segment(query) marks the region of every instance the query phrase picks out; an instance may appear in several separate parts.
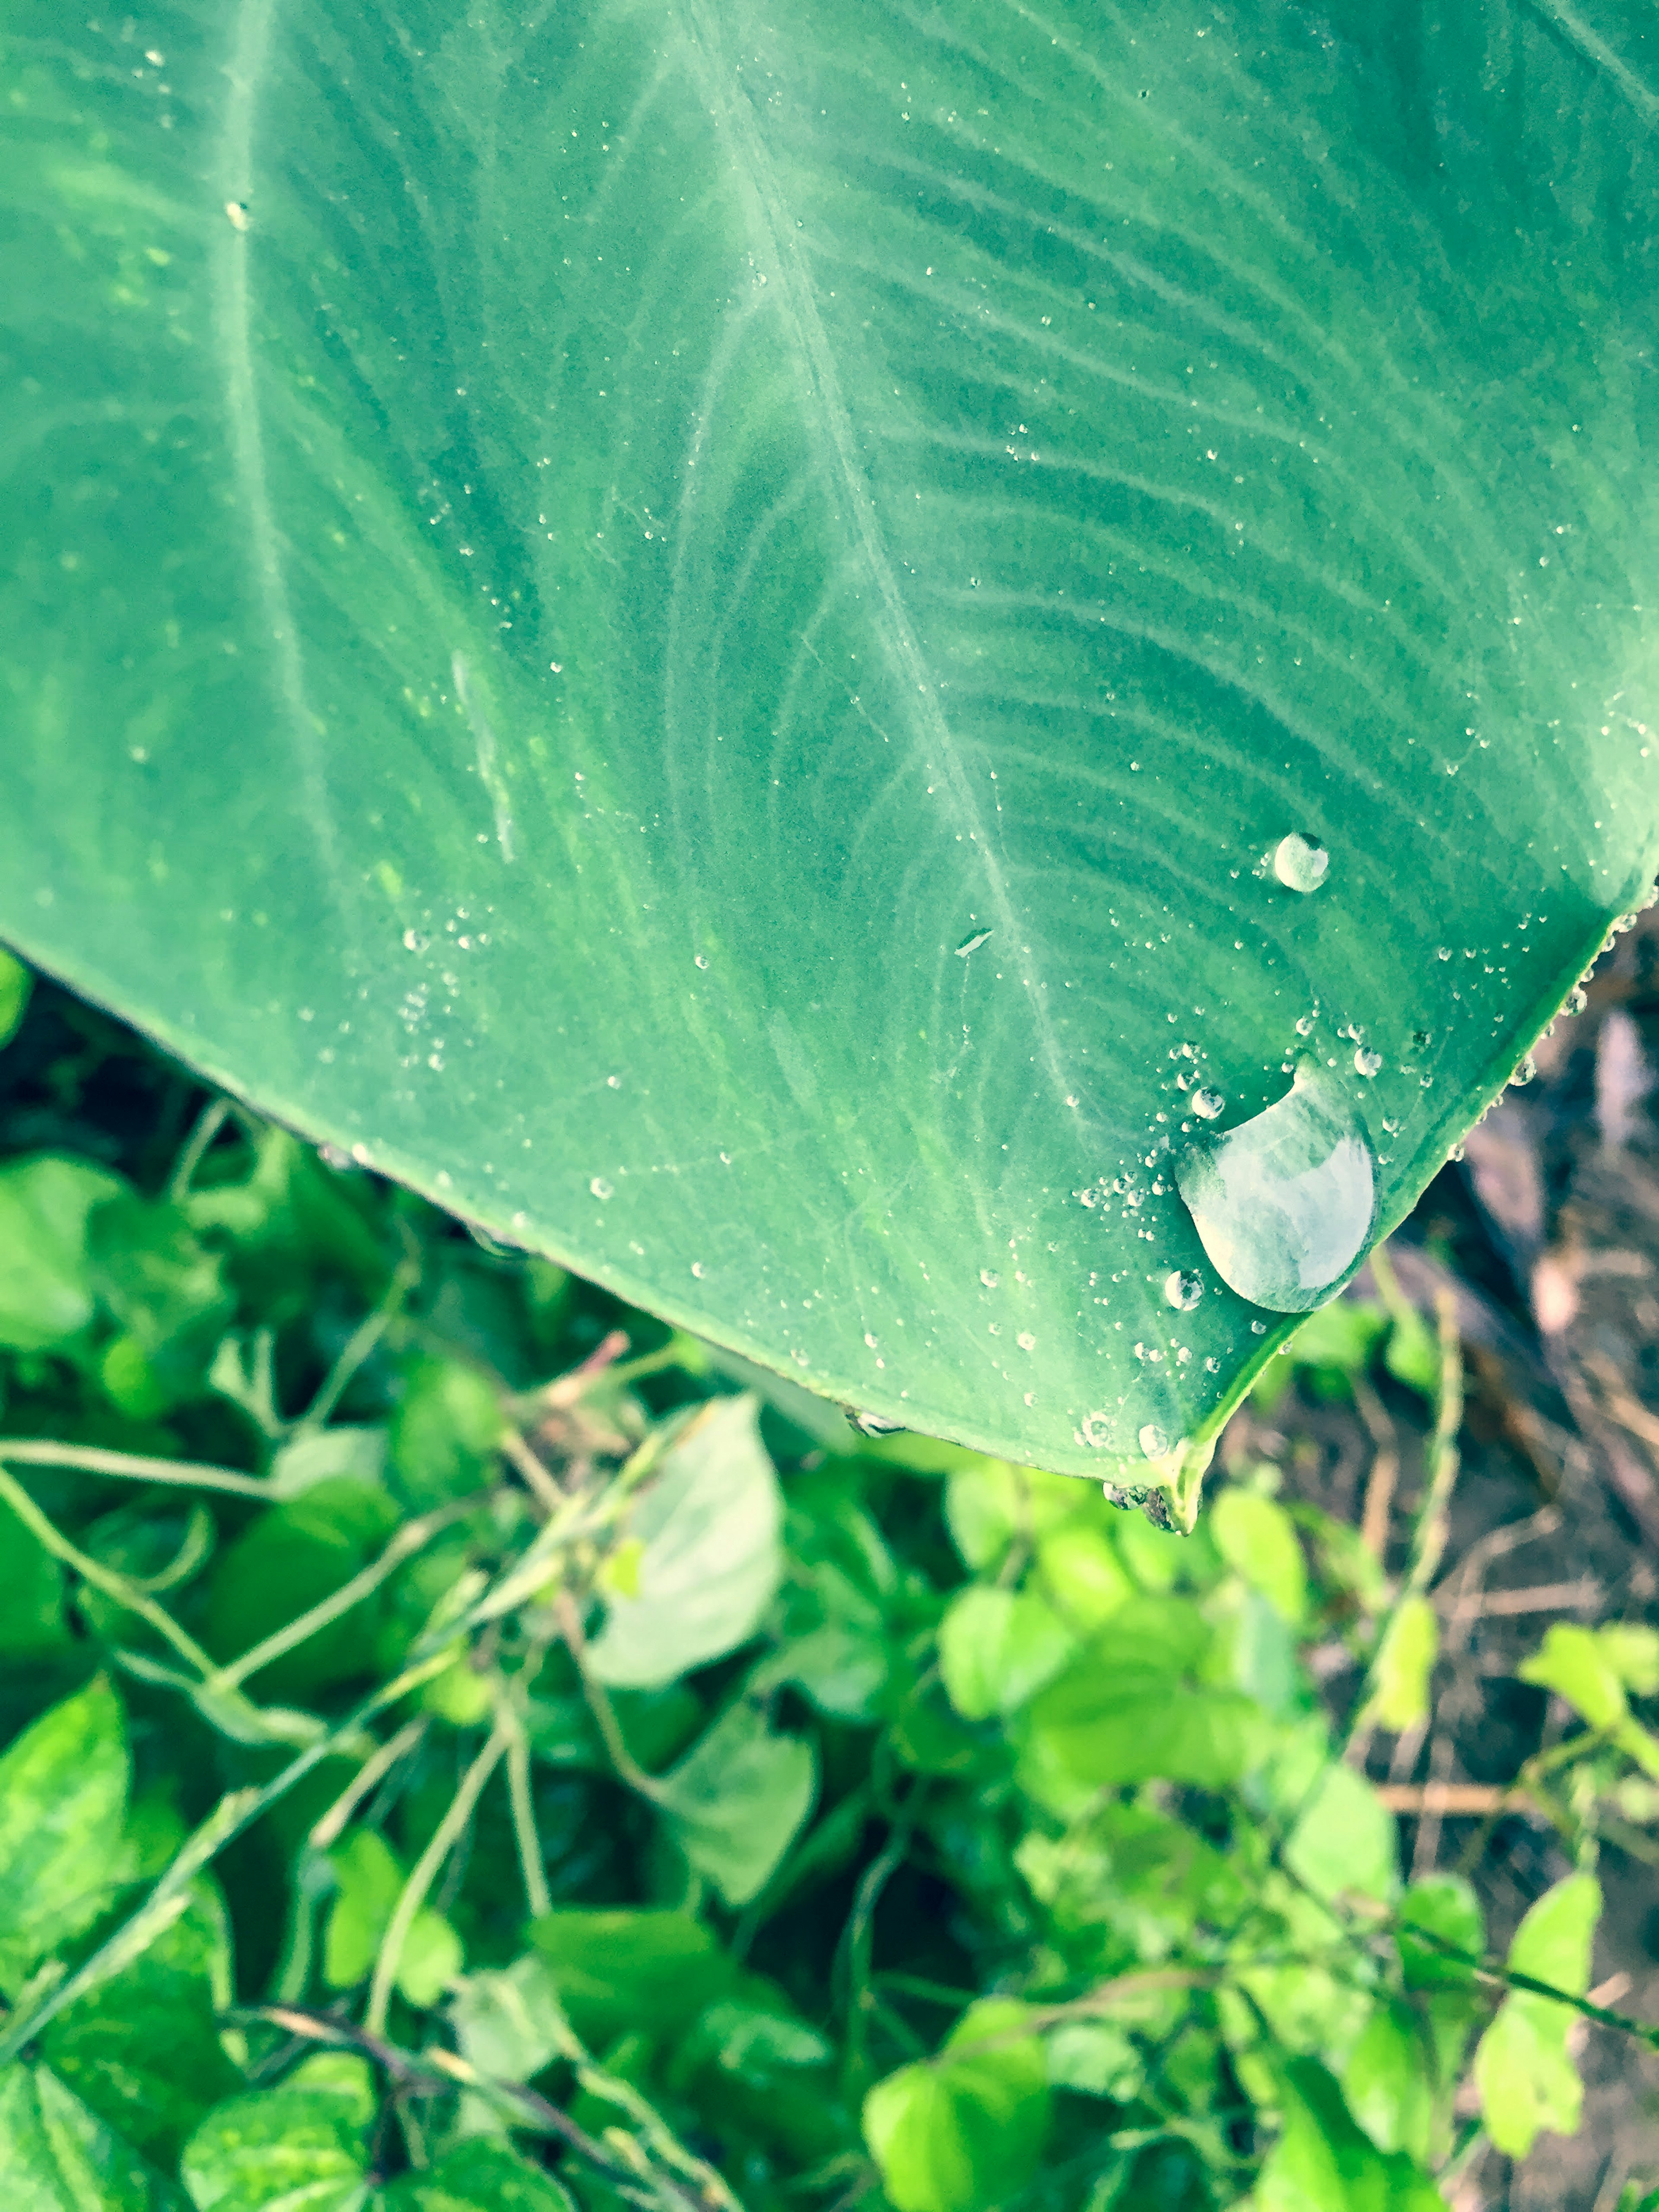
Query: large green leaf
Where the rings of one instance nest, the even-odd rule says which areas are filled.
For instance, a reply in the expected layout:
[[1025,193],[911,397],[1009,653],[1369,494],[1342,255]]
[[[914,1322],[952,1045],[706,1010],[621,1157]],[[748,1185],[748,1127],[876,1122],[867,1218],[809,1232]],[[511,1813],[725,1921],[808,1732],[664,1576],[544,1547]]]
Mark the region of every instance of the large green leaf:
[[[142,24],[20,0],[8,18],[6,364],[0,932],[283,1117],[736,1350],[896,1420],[1075,1472],[1203,1435],[1282,1329],[1220,1277],[1287,1310],[1317,1303],[1508,1075],[1656,860],[1653,634],[1659,572],[1650,363],[1659,58],[1634,0],[1425,10],[1386,0],[1251,0],[1239,11],[729,0],[576,0],[568,8],[158,0]],[[1279,1115],[1203,1165],[1199,1147],[1286,1098]]]

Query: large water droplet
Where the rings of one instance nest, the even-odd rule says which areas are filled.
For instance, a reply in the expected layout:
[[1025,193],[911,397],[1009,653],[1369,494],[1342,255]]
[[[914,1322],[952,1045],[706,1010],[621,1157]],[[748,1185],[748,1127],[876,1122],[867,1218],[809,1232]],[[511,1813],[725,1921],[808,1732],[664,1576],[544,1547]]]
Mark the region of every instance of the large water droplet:
[[1205,1120],[1215,1120],[1224,1111],[1226,1103],[1224,1096],[1215,1090],[1206,1087],[1199,1090],[1193,1094],[1190,1102],[1194,1112]]
[[1516,1067],[1510,1079],[1511,1085],[1518,1087],[1526,1085],[1534,1080],[1537,1073],[1535,1060],[1532,1054],[1528,1053]]
[[1190,1311],[1201,1303],[1204,1291],[1203,1278],[1197,1273],[1176,1270],[1170,1273],[1165,1279],[1164,1285],[1164,1295],[1169,1304],[1177,1310]]
[[1166,1433],[1154,1424],[1148,1423],[1141,1427],[1138,1433],[1138,1441],[1143,1455],[1148,1459],[1159,1459],[1170,1450],[1170,1441]]
[[1366,1079],[1375,1078],[1382,1065],[1382,1054],[1362,1047],[1356,1048],[1353,1057],[1353,1064],[1357,1073]]
[[1281,884],[1298,893],[1310,894],[1317,889],[1327,875],[1329,861],[1328,852],[1294,831],[1282,838],[1273,854],[1273,871]]
[[1194,1144],[1176,1164],[1178,1186],[1208,1256],[1224,1281],[1243,1297],[1261,1306],[1285,1312],[1305,1312],[1322,1304],[1362,1253],[1371,1227],[1376,1200],[1374,1155],[1359,1120],[1338,1084],[1310,1060],[1301,1063],[1288,1094],[1259,1115],[1212,1142]]
[[592,1196],[603,1201],[607,1200],[613,1195],[613,1187],[603,1177],[595,1177],[591,1180],[589,1188]]
[[986,1288],[992,1289],[998,1287],[1000,1281],[1000,1275],[994,1270],[987,1268],[980,1270],[980,1280]]

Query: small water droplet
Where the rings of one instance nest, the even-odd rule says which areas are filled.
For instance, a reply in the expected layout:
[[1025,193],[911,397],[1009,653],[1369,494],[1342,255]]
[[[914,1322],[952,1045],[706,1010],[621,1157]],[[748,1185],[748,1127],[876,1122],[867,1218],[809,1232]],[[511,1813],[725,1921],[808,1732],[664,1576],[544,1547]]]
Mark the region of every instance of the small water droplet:
[[1465,1146],[1459,1142],[1449,1148],[1446,1157],[1449,1162],[1462,1162],[1465,1157]]
[[1224,1111],[1226,1102],[1223,1094],[1206,1086],[1194,1092],[1190,1102],[1194,1112],[1206,1121],[1216,1119]]
[[1357,1073],[1368,1079],[1376,1077],[1382,1064],[1382,1057],[1380,1053],[1358,1047],[1353,1054],[1353,1063]]
[[700,1261],[690,1263],[690,1272],[695,1278],[701,1279],[706,1277],[706,1269],[704,1264]]
[[403,945],[409,951],[417,953],[423,951],[428,948],[428,940],[410,927],[404,930],[402,936]]
[[1581,988],[1575,986],[1569,994],[1565,1003],[1565,1012],[1571,1016],[1577,1016],[1584,1012],[1588,1003],[1586,994]]
[[1436,957],[1439,961],[1449,962],[1452,957],[1451,948],[1444,946],[1438,946],[1436,951]]
[[1297,1034],[1304,1038],[1310,1036],[1316,1025],[1316,1017],[1310,1013],[1298,1018],[1295,1024]]
[[1170,1441],[1166,1432],[1154,1424],[1148,1423],[1141,1427],[1138,1433],[1138,1442],[1143,1455],[1148,1459],[1154,1460],[1163,1457],[1170,1449]]
[[707,970],[710,965],[707,956],[698,954],[694,957],[694,963],[699,969]]
[[1164,1292],[1168,1304],[1178,1311],[1191,1311],[1201,1303],[1204,1292],[1203,1279],[1197,1272],[1175,1270],[1164,1279]]
[[607,1086],[614,1090],[621,1088],[622,1079],[621,1075],[613,1073],[606,1078]]
[[1207,1255],[1225,1283],[1252,1303],[1279,1311],[1307,1312],[1322,1302],[1358,1257],[1371,1230],[1376,1196],[1373,1152],[1349,1100],[1315,1063],[1303,1062],[1285,1097],[1218,1139],[1193,1144],[1176,1165],[1177,1183]]
[[591,1194],[600,1201],[608,1200],[614,1194],[613,1186],[603,1178],[596,1176],[591,1180],[589,1187]]
[[1534,1080],[1537,1073],[1535,1060],[1532,1054],[1528,1053],[1517,1066],[1510,1079],[1512,1085],[1519,1087],[1526,1085]]
[[1206,1357],[1204,1364],[1205,1371],[1211,1374],[1218,1374],[1220,1370],[1220,1361],[1213,1356]]
[[1000,1283],[1000,1275],[996,1271],[987,1268],[980,1270],[980,1280],[987,1289],[996,1289]]
[[1021,1332],[1017,1337],[1016,1340],[1019,1348],[1029,1352],[1035,1351],[1036,1341],[1035,1335],[1029,1332]]
[[1111,1441],[1111,1426],[1109,1415],[1103,1411],[1096,1411],[1084,1417],[1077,1435],[1079,1441],[1091,1449],[1104,1449],[1109,1448]]
[[1258,1320],[1250,1322],[1250,1334],[1259,1336],[1266,1334],[1266,1324]]
[[989,929],[984,929],[970,935],[955,948],[956,957],[966,958],[987,942],[994,933]]
[[1273,870],[1279,881],[1287,888],[1300,894],[1310,894],[1318,888],[1326,877],[1330,861],[1328,851],[1293,831],[1280,840],[1273,855]]

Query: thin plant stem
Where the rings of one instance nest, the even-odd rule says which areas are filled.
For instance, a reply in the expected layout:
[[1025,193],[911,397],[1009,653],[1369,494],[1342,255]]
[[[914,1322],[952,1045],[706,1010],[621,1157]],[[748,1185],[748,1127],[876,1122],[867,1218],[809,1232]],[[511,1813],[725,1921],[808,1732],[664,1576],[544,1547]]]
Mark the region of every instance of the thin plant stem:
[[77,1444],[58,1443],[50,1440],[7,1437],[0,1441],[0,1459],[18,1464],[52,1467],[132,1480],[214,1491],[270,1501],[273,1495],[269,1485],[261,1479],[210,1465],[163,1460]]
[[331,1595],[265,1638],[229,1664],[211,1669],[210,1688],[233,1688],[331,1624],[380,1587],[397,1569],[445,1529],[476,1510],[484,1493],[479,1493],[408,1522],[398,1531],[380,1555]]
[[422,1715],[413,1718],[380,1747],[309,1831],[307,1840],[313,1850],[326,1851],[337,1841],[357,1807],[399,1760],[417,1747],[429,1728],[429,1717]]
[[230,1100],[222,1096],[210,1101],[202,1110],[191,1133],[179,1154],[167,1185],[166,1197],[175,1202],[181,1200],[190,1191],[195,1174],[233,1109]]
[[236,1836],[241,1833],[324,1759],[357,1735],[376,1713],[396,1703],[450,1662],[447,1654],[439,1653],[408,1668],[364,1700],[336,1727],[304,1748],[268,1784],[228,1793],[190,1837],[142,1903],[76,1972],[57,1985],[31,2013],[15,2012],[0,2036],[0,2068],[11,2061],[70,2002],[121,1970],[184,1911],[190,1881]]
[[307,1411],[294,1427],[296,1435],[318,1429],[325,1423],[351,1382],[387,1330],[422,1277],[422,1262],[419,1249],[405,1224],[399,1219],[408,1249],[394,1268],[386,1291],[377,1306],[362,1321],[346,1342]]
[[1431,1583],[1444,1552],[1449,1530],[1448,1512],[1459,1468],[1457,1443],[1463,1414],[1463,1371],[1455,1297],[1450,1290],[1443,1287],[1437,1295],[1440,1366],[1435,1428],[1431,1445],[1428,1482],[1417,1520],[1406,1588],[1407,1595],[1420,1595]]
[[83,1580],[152,1626],[186,1664],[205,1678],[213,1674],[214,1661],[162,1607],[125,1576],[94,1559],[65,1538],[15,1477],[0,1462],[0,1499],[3,1500],[45,1550],[74,1570]]
[[409,1932],[427,1897],[437,1873],[466,1828],[487,1781],[509,1747],[509,1736],[497,1725],[467,1769],[447,1811],[401,1889],[377,1956],[364,2020],[370,2033],[384,2034],[394,1984]]
[[552,1901],[536,1825],[532,1783],[530,1746],[522,1718],[516,1711],[504,1705],[502,1717],[509,1727],[507,1772],[514,1836],[530,1916],[538,1920],[551,1911]]
[[555,1616],[578,1671],[585,1698],[617,1775],[629,1787],[649,1800],[661,1797],[660,1785],[640,1767],[629,1750],[605,1686],[591,1672],[579,1610],[569,1590],[561,1590],[555,1601]]
[[1362,1543],[1379,1565],[1385,1565],[1388,1534],[1399,1468],[1397,1437],[1393,1422],[1378,1395],[1362,1374],[1350,1378],[1356,1404],[1373,1444],[1373,1455],[1366,1482],[1360,1531]]
[[551,1514],[568,1503],[567,1493],[520,1432],[509,1425],[501,1437],[500,1449],[540,1504]]

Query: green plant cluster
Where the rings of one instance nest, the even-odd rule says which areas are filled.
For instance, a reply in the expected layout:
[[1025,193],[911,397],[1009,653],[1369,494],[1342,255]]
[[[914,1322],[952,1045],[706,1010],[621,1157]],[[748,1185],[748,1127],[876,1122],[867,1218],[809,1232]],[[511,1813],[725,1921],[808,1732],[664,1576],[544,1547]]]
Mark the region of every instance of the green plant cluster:
[[[1659,1642],[1636,1630],[1554,1628],[1533,1668],[1583,1719],[1528,1787],[1570,1838],[1578,1869],[1537,1901],[1500,1960],[1463,1880],[1402,1881],[1394,1816],[1345,1753],[1304,1664],[1309,1647],[1346,1640],[1368,1673],[1359,1724],[1405,1727],[1423,1707],[1436,1641],[1426,1549],[1392,1583],[1348,1528],[1279,1498],[1266,1466],[1221,1488],[1191,1540],[1106,1505],[1097,1488],[906,1437],[860,1437],[835,1409],[756,1374],[213,1098],[94,1015],[46,994],[0,1062],[0,1104],[32,1139],[0,1164],[0,2194],[32,2212],[611,2212],[611,2207],[1143,2212],[1432,2208],[1486,2139],[1516,2155],[1578,2118],[1573,2033],[1589,2005],[1597,1822],[1659,1812],[1659,1748],[1640,1714],[1659,1686]],[[1328,1381],[1387,1353],[1388,1315],[1310,1325],[1310,1357]],[[1415,1370],[1455,1447],[1455,1344],[1425,1341]]]

